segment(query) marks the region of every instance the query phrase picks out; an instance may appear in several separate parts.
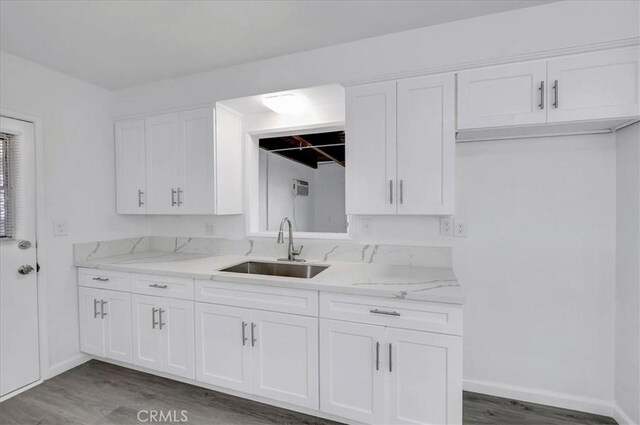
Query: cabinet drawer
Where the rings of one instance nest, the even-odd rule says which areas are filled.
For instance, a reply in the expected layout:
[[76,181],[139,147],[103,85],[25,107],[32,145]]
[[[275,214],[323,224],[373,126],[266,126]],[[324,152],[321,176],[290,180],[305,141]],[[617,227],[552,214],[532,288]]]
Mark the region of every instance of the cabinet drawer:
[[140,294],[152,295],[172,298],[193,300],[194,296],[194,286],[193,279],[142,274],[132,274],[132,292]]
[[412,300],[401,300],[345,294],[320,293],[320,317],[373,324],[393,327],[419,330],[454,335],[462,335],[462,307],[457,305],[416,301]]
[[239,283],[234,283],[206,280],[195,280],[196,291],[195,296],[196,301],[257,309],[311,316],[318,316],[318,293],[315,291],[254,285]]
[[131,289],[131,277],[130,273],[117,271],[102,270],[89,268],[78,268],[78,282],[80,286],[129,292]]

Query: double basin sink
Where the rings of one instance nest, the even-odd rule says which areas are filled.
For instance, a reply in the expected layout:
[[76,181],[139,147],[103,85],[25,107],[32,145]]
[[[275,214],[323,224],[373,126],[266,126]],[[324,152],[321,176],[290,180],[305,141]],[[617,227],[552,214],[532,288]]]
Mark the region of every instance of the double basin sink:
[[309,279],[317,275],[330,266],[273,262],[247,261],[224,269],[220,271],[247,274],[266,275],[270,276],[289,277]]

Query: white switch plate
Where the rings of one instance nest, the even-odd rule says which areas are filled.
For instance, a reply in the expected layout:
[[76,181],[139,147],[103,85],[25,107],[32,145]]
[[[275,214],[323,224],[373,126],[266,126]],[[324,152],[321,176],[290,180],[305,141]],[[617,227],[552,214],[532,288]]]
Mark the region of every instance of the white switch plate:
[[454,222],[454,227],[453,232],[455,237],[467,237],[467,226],[466,221],[457,219]]
[[440,220],[440,235],[447,236],[453,236],[453,217],[448,216],[450,217],[441,217]]
[[68,234],[68,225],[67,221],[63,220],[54,220],[53,223],[53,236],[59,237],[62,236],[67,236]]
[[371,234],[371,227],[372,221],[370,217],[362,217],[360,220],[360,224],[363,237],[364,236],[370,236]]
[[205,234],[208,235],[214,235],[215,233],[215,223],[213,222],[206,222],[205,225]]

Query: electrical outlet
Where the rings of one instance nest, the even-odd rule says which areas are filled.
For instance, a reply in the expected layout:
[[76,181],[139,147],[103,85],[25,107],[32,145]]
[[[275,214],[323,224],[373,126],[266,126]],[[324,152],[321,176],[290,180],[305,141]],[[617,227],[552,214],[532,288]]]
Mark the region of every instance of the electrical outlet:
[[215,233],[215,226],[214,222],[206,222],[205,225],[205,234],[208,235],[214,235]]
[[362,217],[360,220],[360,225],[363,237],[364,236],[370,236],[371,234],[371,221],[372,221],[370,217]]
[[456,219],[454,222],[454,236],[457,237],[467,237],[467,225],[465,221],[463,220]]
[[440,235],[447,236],[453,236],[453,217],[447,216],[449,217],[441,217],[440,220]]
[[68,234],[68,225],[67,221],[63,220],[54,220],[53,223],[53,236],[58,237],[63,236],[67,236]]

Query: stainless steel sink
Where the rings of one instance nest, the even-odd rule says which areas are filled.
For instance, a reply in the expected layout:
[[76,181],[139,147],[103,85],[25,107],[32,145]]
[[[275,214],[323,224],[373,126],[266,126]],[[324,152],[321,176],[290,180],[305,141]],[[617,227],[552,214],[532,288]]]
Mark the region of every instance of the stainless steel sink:
[[226,272],[265,275],[287,277],[303,278],[310,279],[328,268],[330,266],[302,264],[281,263],[269,262],[248,261],[220,270]]

